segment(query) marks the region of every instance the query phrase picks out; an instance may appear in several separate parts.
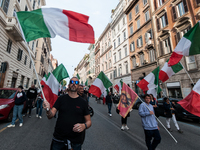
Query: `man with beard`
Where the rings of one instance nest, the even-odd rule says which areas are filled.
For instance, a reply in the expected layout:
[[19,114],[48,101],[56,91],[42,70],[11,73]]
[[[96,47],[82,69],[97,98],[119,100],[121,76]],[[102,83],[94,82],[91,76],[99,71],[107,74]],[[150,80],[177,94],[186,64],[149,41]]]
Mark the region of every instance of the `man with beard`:
[[79,85],[78,91],[78,95],[86,101],[88,105],[88,100],[86,95],[84,93],[84,89],[83,85]]
[[68,94],[60,96],[55,103],[52,109],[50,109],[50,104],[46,101],[44,101],[44,107],[47,111],[46,113],[48,118],[51,119],[55,114],[58,110],[58,118],[56,124],[52,142],[51,146],[51,150],[64,149],[66,149],[66,146],[70,149],[72,146],[73,150],[81,150],[81,149],[83,142],[83,138],[84,130],[89,128],[91,125],[91,121],[87,103],[77,94],[77,92],[79,85],[79,81],[77,77],[74,77],[70,79],[69,88],[69,90]]

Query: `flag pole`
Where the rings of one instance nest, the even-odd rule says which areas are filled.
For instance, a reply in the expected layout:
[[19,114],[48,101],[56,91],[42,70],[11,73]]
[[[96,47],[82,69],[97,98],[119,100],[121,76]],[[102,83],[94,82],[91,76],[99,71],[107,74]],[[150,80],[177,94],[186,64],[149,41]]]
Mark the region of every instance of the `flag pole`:
[[180,60],[180,63],[184,69],[191,81],[192,81],[192,82],[194,86],[194,83],[191,77],[183,65],[182,64]]
[[43,95],[44,100],[46,100],[41,86],[38,75],[36,71],[36,70],[33,60],[31,56],[30,49],[29,48],[26,40],[22,29],[21,26],[21,25],[18,19],[16,11],[15,13],[14,11],[16,19],[20,29],[22,36],[26,46],[27,50],[29,54],[30,59],[33,66],[33,70],[34,69],[36,76],[38,84],[39,82],[39,87],[42,92],[42,97]]
[[[156,114],[152,114],[154,115],[156,119],[168,133],[177,144],[177,141],[173,136],[166,128],[162,123],[155,115]],[[148,110],[151,111],[150,109],[142,99],[138,96],[139,99],[142,103],[143,101],[145,105]]]

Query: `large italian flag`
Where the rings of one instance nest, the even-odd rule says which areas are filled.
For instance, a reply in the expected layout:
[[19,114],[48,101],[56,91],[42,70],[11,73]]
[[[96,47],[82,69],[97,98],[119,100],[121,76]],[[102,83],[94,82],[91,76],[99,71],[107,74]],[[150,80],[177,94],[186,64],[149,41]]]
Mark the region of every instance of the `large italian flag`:
[[91,86],[89,90],[89,94],[90,93],[98,97],[100,97],[105,90],[105,89],[109,89],[108,88],[113,85],[112,84],[111,82],[105,74],[101,71],[100,73]]
[[40,83],[41,85],[45,85],[47,80],[51,73],[49,72],[47,75],[45,74]]
[[71,11],[59,9],[57,8],[42,8],[37,10],[29,11],[23,11],[17,12],[17,16],[25,36],[27,42],[43,37],[48,37],[53,38],[57,35],[58,35],[68,40],[77,42],[88,43],[93,43],[95,42],[94,37],[94,32],[92,26],[88,24],[88,21],[89,17],[85,15]]
[[183,67],[179,61],[179,63],[174,65],[170,67],[169,65],[168,67],[168,61],[170,60],[167,60],[167,61],[164,65],[162,69],[160,70],[159,75],[159,79],[163,82],[167,81],[169,78],[175,74],[183,69]]
[[189,95],[185,98],[182,100],[178,102],[183,108],[194,115],[199,116],[200,118],[200,79],[193,88],[193,89]]
[[61,81],[66,78],[69,77],[68,73],[64,66],[62,65],[64,64],[60,64],[50,75],[47,80],[43,88],[43,92],[46,100],[50,103],[50,107],[52,108],[54,104],[58,97],[59,85],[60,81]]
[[121,80],[120,79],[119,83],[114,86],[115,90],[119,93],[121,90],[123,85],[123,81]]
[[199,21],[195,26],[188,31],[181,39],[177,45],[175,49],[170,58],[169,63],[168,61],[169,66],[172,66],[176,64],[181,60],[183,56],[189,56],[193,55],[200,54],[200,44],[199,40],[200,36],[200,26]]

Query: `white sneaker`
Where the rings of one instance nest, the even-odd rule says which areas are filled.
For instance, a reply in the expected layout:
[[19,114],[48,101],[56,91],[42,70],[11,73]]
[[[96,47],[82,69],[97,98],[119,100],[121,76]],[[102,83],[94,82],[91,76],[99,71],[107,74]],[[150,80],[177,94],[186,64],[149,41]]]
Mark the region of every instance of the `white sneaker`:
[[38,117],[38,114],[36,114],[36,117]]
[[124,126],[122,124],[121,130],[125,131],[124,130]]
[[23,123],[21,123],[20,122],[19,127],[22,127],[23,125]]
[[127,130],[129,130],[128,126],[126,125],[124,128]]
[[40,119],[43,117],[39,116]]
[[110,116],[111,118],[112,114],[110,114]]
[[11,124],[7,126],[8,128],[13,127],[14,127],[16,126]]

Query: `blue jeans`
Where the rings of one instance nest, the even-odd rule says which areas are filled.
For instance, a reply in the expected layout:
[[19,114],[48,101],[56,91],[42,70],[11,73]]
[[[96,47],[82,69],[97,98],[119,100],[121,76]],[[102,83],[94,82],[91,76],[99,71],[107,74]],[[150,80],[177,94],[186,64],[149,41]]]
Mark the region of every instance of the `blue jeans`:
[[112,103],[107,103],[108,107],[108,113],[111,114],[111,111]]
[[[155,150],[155,149],[157,146],[161,141],[161,137],[159,132],[157,128],[156,130],[144,130],[145,134],[145,137],[146,145],[148,148],[148,150]],[[152,138],[154,138],[153,141],[154,142],[151,142]]]
[[[58,142],[54,140],[52,140],[51,146],[50,150],[68,150],[67,145],[66,147],[64,142]],[[71,143],[71,148],[72,146],[73,150],[81,150],[82,146],[81,144],[75,144]]]
[[20,124],[21,123],[23,123],[23,119],[22,114],[23,106],[25,105],[21,104],[23,105],[15,105],[13,109],[13,116],[12,121],[12,125],[14,125],[16,120],[17,120],[17,115],[19,119]]
[[[43,100],[39,99],[37,101],[37,105],[36,114],[38,114],[38,110],[39,112],[39,116],[43,115],[42,114],[43,105],[42,107]],[[39,110],[40,109],[40,112]]]

